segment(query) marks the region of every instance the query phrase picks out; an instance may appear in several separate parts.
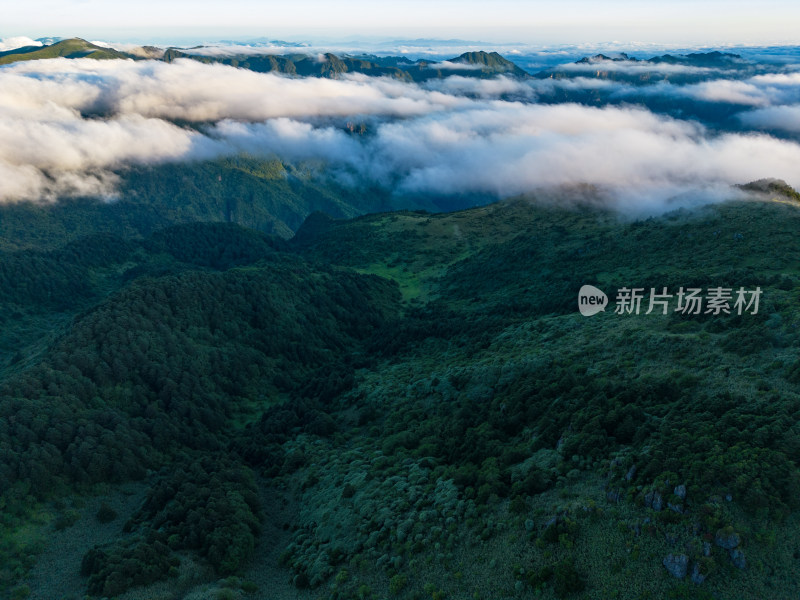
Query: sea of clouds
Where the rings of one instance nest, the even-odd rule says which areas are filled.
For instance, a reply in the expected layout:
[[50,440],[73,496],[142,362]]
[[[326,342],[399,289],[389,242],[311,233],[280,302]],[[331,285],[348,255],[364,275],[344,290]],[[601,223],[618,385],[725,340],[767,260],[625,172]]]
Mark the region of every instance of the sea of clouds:
[[[455,75],[421,84],[351,74],[340,79],[294,78],[184,60],[168,64],[157,61],[109,61],[55,59],[17,63],[0,68],[0,201],[47,200],[72,196],[112,196],[125,166],[208,159],[241,153],[294,161],[322,159],[341,180],[383,185],[401,193],[478,194],[501,198],[553,187],[592,184],[619,206],[660,210],[677,197],[709,199],[731,196],[730,186],[773,176],[800,188],[800,144],[790,136],[774,136],[775,131],[800,132],[800,73],[790,71],[735,80],[722,78],[683,86],[660,82],[643,93],[739,106],[740,131],[714,131],[697,121],[656,114],[643,107],[626,103],[594,107],[571,103],[540,103],[539,98],[558,89],[603,89],[620,97],[642,93],[642,87],[585,77],[523,81],[501,77],[487,81]],[[344,125],[354,122],[367,124],[366,135],[353,135]]]

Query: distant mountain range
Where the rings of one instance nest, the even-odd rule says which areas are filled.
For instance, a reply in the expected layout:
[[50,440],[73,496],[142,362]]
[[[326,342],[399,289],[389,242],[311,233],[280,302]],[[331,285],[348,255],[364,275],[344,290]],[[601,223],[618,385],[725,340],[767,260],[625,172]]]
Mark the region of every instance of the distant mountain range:
[[619,63],[633,62],[645,65],[649,63],[656,64],[674,64],[708,68],[728,68],[747,62],[738,54],[715,51],[706,53],[693,53],[686,55],[675,55],[667,54],[651,58],[647,60],[641,60],[630,56],[625,53],[620,53],[618,57],[611,57],[601,54],[590,57],[584,57],[574,64],[601,64],[608,61]]
[[126,52],[100,46],[79,38],[73,38],[42,46],[28,46],[0,53],[0,65],[22,61],[61,57],[70,58],[115,59],[155,59],[170,62],[180,59],[189,59],[204,63],[224,64],[259,72],[274,72],[292,75],[334,78],[345,73],[361,73],[373,76],[390,76],[411,81],[420,81],[439,78],[456,73],[464,76],[486,78],[502,74],[522,78],[530,77],[527,73],[510,61],[495,52],[467,52],[448,61],[441,62],[421,60],[413,61],[400,57],[383,58],[369,55],[354,57],[327,53],[320,56],[301,53],[287,55],[243,54],[208,55],[199,53],[200,48],[187,49],[169,48],[165,50],[149,46]]
[[[180,48],[172,47],[165,49],[148,46],[126,51],[105,47],[77,38],[56,41],[42,38],[41,43],[53,42],[43,46],[28,46],[0,53],[0,65],[22,61],[61,57],[72,58],[155,60],[170,62],[180,59],[188,59],[209,64],[223,64],[259,72],[270,72],[307,77],[323,77],[334,78],[346,73],[360,73],[372,76],[389,76],[404,80],[418,82],[455,75],[476,78],[490,78],[502,75],[523,79],[532,77],[561,79],[581,76],[644,84],[668,79],[674,83],[687,83],[707,79],[713,70],[715,78],[726,72],[739,76],[759,72],[760,67],[737,54],[720,52],[696,53],[685,55],[666,54],[645,60],[635,58],[623,53],[613,57],[602,54],[583,58],[571,64],[544,70],[532,75],[496,52],[472,51],[444,61],[420,59],[412,60],[402,56],[315,54],[307,53],[305,45],[263,39],[257,41],[260,46],[295,46],[298,52],[282,55],[258,53],[212,53],[208,47]],[[686,67],[686,72],[664,67]]]
[[420,60],[413,61],[400,57],[383,58],[375,56],[338,56],[328,52],[320,56],[304,54],[278,55],[248,54],[222,55],[203,55],[173,48],[165,51],[162,60],[169,62],[182,58],[207,63],[224,64],[260,72],[275,72],[292,75],[334,78],[345,73],[360,73],[372,76],[390,76],[410,81],[422,81],[441,78],[454,73],[468,77],[488,78],[502,74],[522,78],[530,77],[528,73],[497,53],[469,52],[444,62]]
[[762,65],[751,62],[738,54],[714,51],[703,53],[692,53],[685,55],[664,54],[644,60],[631,57],[624,53],[614,57],[601,54],[583,58],[571,64],[561,65],[535,73],[537,78],[567,79],[577,77],[586,77],[614,81],[636,85],[644,85],[667,81],[676,84],[689,84],[712,79],[742,78],[774,71],[775,65]]

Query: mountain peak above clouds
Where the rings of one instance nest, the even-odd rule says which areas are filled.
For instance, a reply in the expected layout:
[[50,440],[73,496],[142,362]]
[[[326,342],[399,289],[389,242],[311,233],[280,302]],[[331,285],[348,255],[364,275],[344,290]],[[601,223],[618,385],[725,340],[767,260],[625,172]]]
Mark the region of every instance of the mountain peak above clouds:
[[482,67],[483,71],[488,71],[494,73],[508,73],[520,77],[528,77],[527,73],[515,64],[502,56],[496,52],[475,51],[471,52],[466,52],[451,60],[452,63],[473,65]]
[[27,60],[34,60],[63,57],[68,58],[83,58],[106,59],[129,58],[129,55],[114,49],[102,47],[80,38],[71,38],[56,42],[52,44],[43,46],[28,46],[0,53],[0,64],[9,64],[15,62]]
[[702,52],[691,53],[687,55],[675,55],[667,54],[649,59],[647,62],[655,63],[680,64],[697,67],[715,68],[736,66],[746,62],[741,55],[731,53],[716,51]]

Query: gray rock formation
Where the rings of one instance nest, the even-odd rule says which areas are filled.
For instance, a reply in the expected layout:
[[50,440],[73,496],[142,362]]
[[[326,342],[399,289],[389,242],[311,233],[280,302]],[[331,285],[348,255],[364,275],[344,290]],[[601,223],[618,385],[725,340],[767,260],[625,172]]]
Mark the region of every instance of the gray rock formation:
[[705,580],[706,576],[700,572],[699,564],[695,563],[693,566],[692,572],[690,577],[692,582],[698,585],[702,584]]
[[672,492],[682,500],[686,500],[686,486],[684,485],[679,485],[674,488],[674,492]]
[[739,534],[727,528],[718,531],[715,537],[715,543],[720,547],[726,550],[732,550],[737,547],[738,547],[741,542]]
[[675,578],[682,579],[686,577],[688,570],[689,559],[687,555],[684,554],[678,555],[669,554],[663,561],[662,563],[669,573]]
[[734,566],[740,569],[746,569],[746,561],[745,556],[743,551],[739,549],[735,549],[730,552],[730,556]]

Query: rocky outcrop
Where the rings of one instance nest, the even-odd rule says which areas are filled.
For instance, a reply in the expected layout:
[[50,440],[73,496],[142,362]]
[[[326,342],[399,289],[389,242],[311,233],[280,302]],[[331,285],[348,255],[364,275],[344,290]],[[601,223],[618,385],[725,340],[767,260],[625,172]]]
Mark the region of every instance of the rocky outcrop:
[[651,508],[656,511],[660,511],[663,509],[664,503],[661,493],[655,490],[651,490],[645,494],[644,501],[646,507]]
[[730,557],[732,561],[734,566],[739,569],[745,569],[747,564],[746,561],[745,556],[743,551],[739,549],[735,549],[730,552]]
[[732,550],[740,545],[741,541],[739,534],[735,532],[732,528],[729,527],[718,530],[718,531],[715,537],[715,541],[716,545],[726,550]]
[[692,571],[690,577],[691,581],[697,585],[701,584],[706,580],[706,575],[701,572],[699,564],[695,563],[693,566]]
[[684,579],[686,576],[688,571],[689,559],[687,555],[683,554],[677,555],[670,554],[666,557],[665,557],[662,563],[669,573],[674,577],[680,579]]

